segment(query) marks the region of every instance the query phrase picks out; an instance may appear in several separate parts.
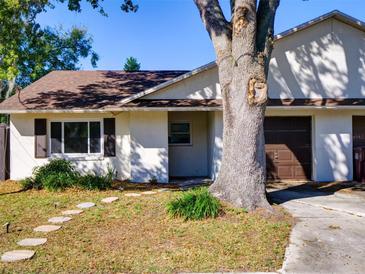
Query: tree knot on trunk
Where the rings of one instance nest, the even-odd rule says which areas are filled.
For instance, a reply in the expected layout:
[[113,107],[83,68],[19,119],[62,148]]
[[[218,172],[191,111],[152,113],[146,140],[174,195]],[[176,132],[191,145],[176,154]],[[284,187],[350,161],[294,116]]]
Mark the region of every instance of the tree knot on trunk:
[[248,8],[244,7],[238,7],[235,12],[234,14],[233,21],[233,27],[234,35],[236,36],[240,36],[244,28],[248,25],[248,21],[246,17],[247,17],[248,13]]
[[267,102],[267,93],[268,89],[266,81],[262,79],[250,78],[248,85],[247,99],[250,106],[257,105],[261,105]]
[[257,60],[258,64],[263,65],[261,66],[265,65],[266,58],[266,54],[263,52],[259,52],[257,55]]

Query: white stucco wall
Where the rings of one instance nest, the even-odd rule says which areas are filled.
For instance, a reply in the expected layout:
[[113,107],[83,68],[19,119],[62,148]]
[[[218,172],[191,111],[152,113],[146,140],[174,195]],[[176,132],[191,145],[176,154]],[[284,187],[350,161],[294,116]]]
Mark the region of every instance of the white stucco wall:
[[[358,98],[365,96],[365,33],[335,19],[330,19],[276,41],[273,50],[268,78],[269,92],[270,98]],[[221,98],[217,67],[214,67],[142,98],[147,99],[180,99],[184,98],[195,99],[206,99]]]
[[216,66],[211,69],[204,71],[177,83],[152,94],[142,97],[145,99],[206,99],[210,99],[221,98],[221,93],[218,76],[218,71]]
[[313,171],[313,177],[315,181],[343,181],[352,180],[353,174],[353,156],[352,133],[352,117],[351,113],[338,111],[324,111],[320,112],[317,112],[313,118],[313,131],[314,161],[313,165],[316,167]]
[[169,145],[169,175],[173,177],[190,176],[208,176],[208,112],[168,112],[168,118],[169,122],[190,122],[192,129],[192,145]]
[[270,98],[360,98],[365,95],[365,33],[339,21],[334,19],[330,19],[323,22],[279,40],[275,42],[271,60],[268,80],[270,91],[269,90]]
[[223,145],[223,113],[220,111],[216,111],[212,112],[209,112],[209,137],[208,164],[210,179],[214,180],[217,178],[221,164],[222,153]]
[[34,132],[34,118],[41,118],[59,120],[69,120],[75,119],[87,121],[89,119],[101,119],[111,117],[116,117],[116,157],[102,157],[69,158],[75,163],[78,170],[82,172],[96,172],[101,174],[107,171],[108,166],[115,168],[118,179],[126,179],[130,177],[130,153],[129,128],[128,123],[129,117],[129,113],[121,113],[115,116],[109,114],[12,114],[10,124],[10,167],[11,171],[10,175],[11,179],[17,180],[22,179],[31,175],[33,170],[37,166],[42,165],[48,162],[49,158],[37,159],[34,156],[34,147],[35,143]]
[[135,182],[147,182],[155,177],[160,182],[168,182],[169,175],[168,170],[168,116],[167,112],[130,112],[131,154],[131,180]]

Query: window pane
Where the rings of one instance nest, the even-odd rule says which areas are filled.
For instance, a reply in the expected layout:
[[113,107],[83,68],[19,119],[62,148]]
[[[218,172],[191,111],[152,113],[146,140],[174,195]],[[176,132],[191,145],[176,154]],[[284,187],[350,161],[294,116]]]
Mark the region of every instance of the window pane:
[[90,153],[99,153],[101,152],[100,135],[100,122],[90,122]]
[[171,133],[179,132],[182,133],[189,133],[190,131],[190,124],[188,123],[172,123],[170,127],[171,127]]
[[62,123],[60,122],[51,122],[51,153],[62,153]]
[[190,134],[172,134],[170,138],[170,144],[190,144]]
[[65,122],[64,125],[64,152],[67,153],[88,153],[88,123],[86,122]]

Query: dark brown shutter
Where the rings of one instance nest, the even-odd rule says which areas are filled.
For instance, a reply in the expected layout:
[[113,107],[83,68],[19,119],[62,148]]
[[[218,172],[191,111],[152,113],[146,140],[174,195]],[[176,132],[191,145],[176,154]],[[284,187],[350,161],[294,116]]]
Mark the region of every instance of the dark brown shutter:
[[34,125],[35,145],[35,158],[46,158],[47,156],[47,120],[45,119],[35,119]]
[[104,156],[109,157],[113,157],[116,155],[115,136],[115,118],[104,118]]

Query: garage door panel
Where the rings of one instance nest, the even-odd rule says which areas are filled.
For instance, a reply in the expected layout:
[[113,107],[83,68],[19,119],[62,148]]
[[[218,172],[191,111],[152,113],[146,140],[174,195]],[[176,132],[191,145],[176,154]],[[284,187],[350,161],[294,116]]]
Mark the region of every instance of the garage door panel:
[[304,164],[300,166],[296,166],[295,169],[295,173],[298,177],[299,176],[305,177],[306,173],[310,170],[310,165],[308,164]]
[[294,176],[294,170],[292,166],[279,165],[277,169],[278,170],[278,174],[277,179],[293,178]]
[[277,160],[281,162],[291,162],[295,160],[292,153],[290,152],[292,151],[286,150],[278,150],[277,155]]
[[267,160],[267,176],[269,180],[292,179],[299,180],[310,179],[311,175],[312,158],[311,139],[311,117],[267,117],[264,124],[265,132],[265,145]]

